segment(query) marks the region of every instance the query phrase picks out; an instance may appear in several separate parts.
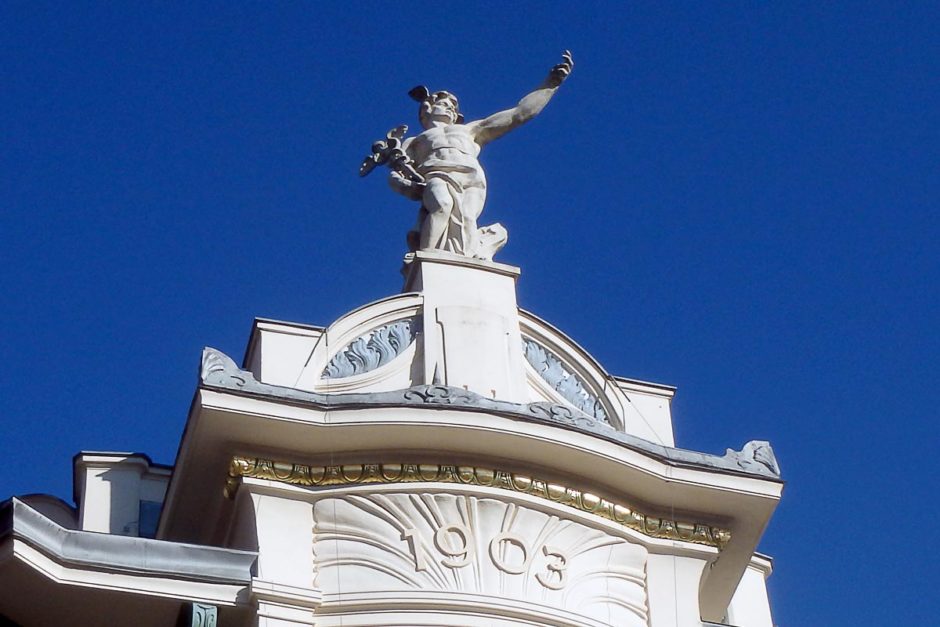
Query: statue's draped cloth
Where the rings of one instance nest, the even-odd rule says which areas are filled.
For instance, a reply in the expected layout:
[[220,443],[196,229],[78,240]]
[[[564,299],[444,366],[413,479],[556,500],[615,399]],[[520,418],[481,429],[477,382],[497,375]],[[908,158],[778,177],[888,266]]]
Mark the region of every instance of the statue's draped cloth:
[[[507,241],[508,235],[502,225],[494,224],[479,229],[477,221],[483,209],[486,193],[486,180],[484,172],[478,165],[462,164],[440,159],[429,159],[418,169],[427,182],[439,180],[444,182],[453,204],[449,214],[447,228],[427,243],[427,247],[465,256],[488,259]],[[414,234],[417,238],[428,217],[426,208],[421,208]]]

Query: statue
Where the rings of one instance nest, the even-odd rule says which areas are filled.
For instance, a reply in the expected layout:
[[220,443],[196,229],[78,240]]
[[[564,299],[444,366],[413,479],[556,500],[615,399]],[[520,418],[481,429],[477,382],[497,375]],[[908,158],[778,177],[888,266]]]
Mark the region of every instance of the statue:
[[440,250],[478,259],[490,260],[508,239],[507,231],[499,223],[480,228],[476,225],[486,198],[486,177],[477,157],[483,146],[535,117],[546,105],[571,72],[574,64],[570,52],[564,51],[562,62],[554,66],[545,80],[513,108],[495,113],[483,119],[465,123],[455,96],[447,91],[430,92],[425,86],[414,87],[408,94],[419,103],[418,117],[424,132],[403,140],[408,127],[403,125],[390,130],[385,140],[377,141],[360,169],[360,175],[365,176],[378,165],[387,165],[390,169],[389,181],[392,189],[408,198],[422,202],[416,226],[407,236],[410,250]]

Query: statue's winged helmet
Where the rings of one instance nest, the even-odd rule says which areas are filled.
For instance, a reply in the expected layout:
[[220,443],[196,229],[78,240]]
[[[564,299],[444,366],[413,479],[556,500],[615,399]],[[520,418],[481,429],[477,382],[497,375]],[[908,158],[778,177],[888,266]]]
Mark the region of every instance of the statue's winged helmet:
[[419,103],[419,119],[426,105],[431,105],[440,100],[447,99],[452,100],[455,106],[456,112],[456,123],[461,125],[464,121],[464,116],[459,110],[459,103],[457,97],[453,94],[447,91],[430,92],[426,86],[420,85],[411,89],[408,94],[412,99]]

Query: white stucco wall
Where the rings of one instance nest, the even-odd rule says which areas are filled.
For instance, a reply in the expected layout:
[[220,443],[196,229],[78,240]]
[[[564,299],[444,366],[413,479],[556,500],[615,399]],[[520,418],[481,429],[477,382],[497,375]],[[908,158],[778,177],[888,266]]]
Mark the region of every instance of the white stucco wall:
[[146,456],[126,453],[82,453],[76,457],[74,470],[78,505],[78,525],[81,530],[132,536],[139,535],[140,504],[141,500],[159,503],[163,501],[171,472],[168,468],[152,466]]
[[764,564],[756,564],[747,568],[735,593],[729,609],[729,622],[737,627],[774,627],[766,585],[766,578],[769,573],[769,563],[764,560],[759,560]]

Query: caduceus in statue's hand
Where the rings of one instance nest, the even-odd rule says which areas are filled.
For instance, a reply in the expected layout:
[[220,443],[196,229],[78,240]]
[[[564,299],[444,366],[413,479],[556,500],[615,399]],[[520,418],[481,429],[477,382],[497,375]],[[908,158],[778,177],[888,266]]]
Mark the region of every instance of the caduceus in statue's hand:
[[416,227],[409,233],[408,242],[411,250],[442,250],[469,257],[489,260],[509,239],[505,228],[498,224],[478,228],[477,221],[485,204],[486,180],[478,156],[483,146],[537,116],[571,72],[574,64],[570,52],[564,51],[562,62],[553,67],[542,84],[526,96],[513,108],[498,112],[483,119],[465,123],[455,96],[447,91],[430,92],[425,86],[416,87],[408,93],[419,105],[418,117],[424,131],[416,136],[402,140],[408,127],[400,126],[390,131],[385,140],[374,143],[372,154],[365,158],[359,175],[367,174],[377,165],[388,165],[390,169],[390,184],[394,190],[408,198],[422,202]]

